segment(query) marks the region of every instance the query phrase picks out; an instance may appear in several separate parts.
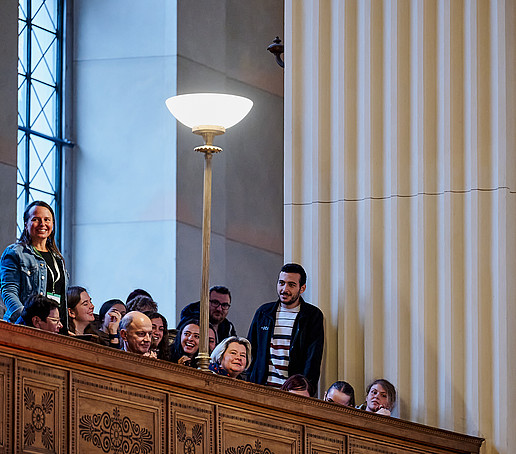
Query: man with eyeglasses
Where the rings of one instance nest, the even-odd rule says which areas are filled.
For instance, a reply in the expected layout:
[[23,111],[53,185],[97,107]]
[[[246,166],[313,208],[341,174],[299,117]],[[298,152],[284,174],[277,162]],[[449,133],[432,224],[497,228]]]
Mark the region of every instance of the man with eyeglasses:
[[[231,336],[236,336],[236,331],[234,325],[226,318],[231,304],[231,294],[228,288],[223,286],[214,286],[210,288],[209,297],[209,320],[217,335],[216,343],[217,343]],[[186,306],[181,312],[181,320],[188,319],[198,319],[200,310],[200,302],[195,302]]]
[[16,323],[36,328],[57,334],[63,326],[60,319],[59,312],[59,306],[57,302],[45,296],[38,294],[34,294],[28,298],[24,305],[22,313]]

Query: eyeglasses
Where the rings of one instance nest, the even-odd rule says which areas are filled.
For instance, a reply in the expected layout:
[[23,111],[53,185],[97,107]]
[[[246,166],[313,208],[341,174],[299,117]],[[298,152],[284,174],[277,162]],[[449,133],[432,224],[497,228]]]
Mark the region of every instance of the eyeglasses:
[[60,318],[53,317],[47,316],[47,320],[49,320],[55,323],[56,323],[60,322]]
[[216,300],[209,300],[210,304],[213,308],[217,308],[220,307],[224,310],[228,310],[230,306],[230,303],[225,302],[221,303],[220,301]]

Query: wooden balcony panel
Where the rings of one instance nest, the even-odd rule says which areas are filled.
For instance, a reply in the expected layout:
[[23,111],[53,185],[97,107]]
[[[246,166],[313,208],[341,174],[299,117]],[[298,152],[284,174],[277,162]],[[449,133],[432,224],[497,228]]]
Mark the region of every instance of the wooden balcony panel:
[[95,453],[108,452],[117,453],[132,449],[141,453],[201,453],[234,454],[251,452],[256,454],[331,453],[353,454],[376,453],[392,454],[407,453],[478,453],[482,439],[370,413],[223,377],[190,368],[122,352],[106,347],[25,327],[0,322],[0,452],[26,452]]

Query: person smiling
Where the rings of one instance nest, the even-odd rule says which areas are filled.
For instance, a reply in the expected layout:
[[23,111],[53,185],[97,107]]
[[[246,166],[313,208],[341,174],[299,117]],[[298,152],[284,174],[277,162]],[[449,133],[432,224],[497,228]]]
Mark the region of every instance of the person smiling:
[[168,324],[166,318],[162,315],[156,312],[143,312],[151,319],[152,327],[151,352],[155,353],[157,359],[166,360],[170,360],[170,349],[168,333]]
[[68,288],[67,295],[69,320],[68,323],[70,335],[80,336],[86,334],[92,334],[85,331],[95,319],[93,311],[94,311],[94,306],[88,293],[85,288],[78,286],[73,286]]
[[177,329],[177,334],[170,348],[170,361],[176,363],[193,367],[197,367],[196,355],[199,347],[199,324],[198,320],[184,320],[179,325]]
[[239,379],[244,379],[243,374],[249,366],[251,362],[251,346],[248,340],[237,336],[233,336],[225,339],[215,347],[211,355],[211,363],[208,369],[217,374]]
[[278,276],[277,285],[278,300],[259,307],[255,314],[249,330],[248,338],[251,342],[253,362],[249,370],[249,381],[259,384],[265,384],[279,388],[288,377],[297,374],[305,376],[312,386],[312,392],[315,392],[319,380],[324,340],[323,314],[318,308],[304,301],[301,295],[306,289],[306,272],[300,264],[290,263],[282,267]]
[[66,302],[66,290],[68,286],[68,274],[65,268],[65,262],[55,242],[55,217],[52,208],[46,203],[42,201],[35,201],[28,205],[24,213],[24,229],[18,241],[5,249],[0,260],[0,273],[1,293],[6,309],[3,319],[14,323],[21,315],[25,301],[33,294],[46,296],[56,301],[59,307],[60,318],[66,333],[68,316]]

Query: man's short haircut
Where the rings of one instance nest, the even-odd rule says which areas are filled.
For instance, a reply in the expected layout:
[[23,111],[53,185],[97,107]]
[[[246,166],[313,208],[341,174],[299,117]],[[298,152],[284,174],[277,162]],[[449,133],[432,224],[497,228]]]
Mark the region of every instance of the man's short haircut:
[[210,295],[212,291],[214,291],[220,294],[226,295],[230,296],[229,297],[231,303],[231,295],[230,291],[227,287],[218,285],[214,286],[212,286],[209,291]]
[[26,300],[21,316],[25,325],[33,327],[34,326],[32,320],[34,316],[38,316],[43,322],[45,322],[50,313],[51,309],[60,308],[57,302],[45,296],[38,294],[33,294]]
[[211,361],[219,365],[221,364],[224,355],[228,348],[231,343],[236,343],[245,346],[246,350],[246,365],[244,371],[250,366],[252,360],[251,349],[252,351],[251,345],[248,339],[241,337],[236,336],[232,336],[227,338],[222,341],[216,346],[211,354]]
[[301,265],[294,263],[287,263],[281,268],[280,273],[282,272],[289,273],[296,273],[300,275],[300,280],[299,282],[301,287],[306,284],[307,277],[306,273],[304,269]]
[[145,290],[141,289],[135,289],[129,294],[126,300],[126,304],[137,296],[144,296],[148,297],[152,299],[151,295]]

